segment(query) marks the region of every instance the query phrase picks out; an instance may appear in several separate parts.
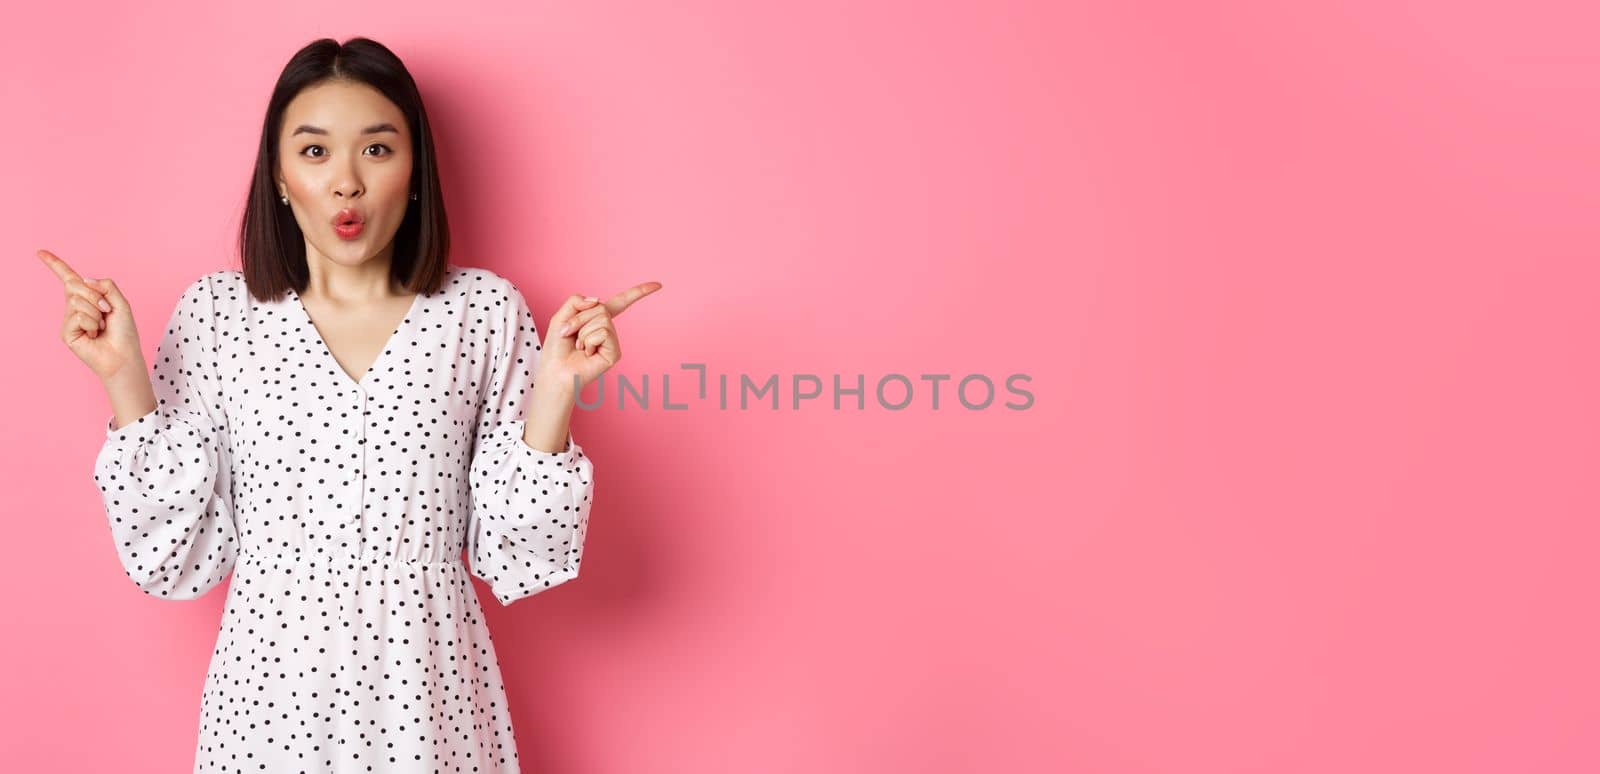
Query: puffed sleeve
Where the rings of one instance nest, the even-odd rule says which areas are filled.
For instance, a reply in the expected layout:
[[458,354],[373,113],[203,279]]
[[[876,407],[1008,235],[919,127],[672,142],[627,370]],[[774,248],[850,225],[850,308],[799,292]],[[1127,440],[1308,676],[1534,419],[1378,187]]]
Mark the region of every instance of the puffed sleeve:
[[232,500],[228,438],[217,368],[217,336],[213,288],[210,274],[194,281],[179,298],[156,352],[152,376],[157,408],[118,429],[114,415],[105,423],[106,437],[96,459],[94,474],[121,562],[129,578],[149,596],[178,600],[195,599],[218,584],[232,569],[239,545]]
[[502,280],[504,291],[487,316],[491,323],[490,375],[481,400],[469,474],[471,505],[467,537],[471,573],[487,583],[495,596],[504,606],[577,577],[593,492],[593,465],[569,432],[564,451],[553,453],[535,449],[523,440],[526,407],[540,355],[540,336],[523,296],[509,280]]

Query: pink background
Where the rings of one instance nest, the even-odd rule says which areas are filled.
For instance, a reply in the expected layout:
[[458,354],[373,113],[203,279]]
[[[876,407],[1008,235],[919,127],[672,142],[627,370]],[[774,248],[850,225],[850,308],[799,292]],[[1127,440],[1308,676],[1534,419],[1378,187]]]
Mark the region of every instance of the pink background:
[[555,772],[1562,772],[1600,769],[1600,629],[1596,623],[1596,209],[1600,202],[1600,17],[1589,3],[1277,3],[818,2],[532,3],[279,3],[238,11],[196,1],[140,9],[32,3],[10,7],[0,50],[6,185],[0,187],[0,251],[19,268],[0,307],[11,363],[4,448],[4,769],[180,772],[192,761],[200,689],[225,594],[181,604],[142,596],[119,568],[90,472],[109,407],[99,384],[60,342],[61,288],[32,252],[49,247],[88,276],[113,276],[133,301],[148,352],[184,284],[208,270],[238,267],[232,241],[265,100],[287,56],[314,37],[369,35],[397,50],[420,80],[438,135],[459,263],[489,267],[516,280],[543,320],[561,299],[659,279],[665,287],[617,320],[626,358],[608,377],[675,374],[683,361],[735,376],[1032,375],[1033,409],[965,411],[948,392],[903,411],[728,409],[578,411],[573,428],[596,462],[598,491],[581,579],[505,610],[478,584],[502,655],[527,770]]

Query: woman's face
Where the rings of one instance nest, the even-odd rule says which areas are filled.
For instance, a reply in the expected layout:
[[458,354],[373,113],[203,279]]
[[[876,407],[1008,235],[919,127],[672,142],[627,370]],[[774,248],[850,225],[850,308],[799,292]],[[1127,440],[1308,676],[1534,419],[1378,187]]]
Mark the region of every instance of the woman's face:
[[[278,196],[285,196],[305,237],[308,262],[318,258],[354,267],[376,257],[386,260],[392,256],[392,243],[411,201],[409,186],[413,161],[410,131],[399,108],[375,89],[365,84],[330,81],[302,90],[287,106],[278,142]],[[338,227],[351,217],[362,222],[359,230]]]

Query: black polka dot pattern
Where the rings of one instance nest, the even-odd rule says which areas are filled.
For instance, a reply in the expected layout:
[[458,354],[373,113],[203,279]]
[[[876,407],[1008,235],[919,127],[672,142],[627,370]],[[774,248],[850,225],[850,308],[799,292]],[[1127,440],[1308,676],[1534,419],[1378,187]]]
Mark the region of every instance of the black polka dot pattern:
[[486,269],[451,265],[442,290],[418,297],[370,368],[357,379],[337,364],[296,293],[266,304],[250,297],[238,270],[208,273],[187,287],[169,321],[152,365],[157,409],[118,429],[112,417],[94,469],[118,555],[129,579],[148,596],[195,599],[233,574],[202,695],[195,772],[519,772],[519,761],[500,668],[471,575],[479,578],[506,605],[577,577],[593,490],[593,465],[571,436],[559,454],[535,450],[522,440],[526,406],[540,352],[540,337],[524,298],[512,282]]

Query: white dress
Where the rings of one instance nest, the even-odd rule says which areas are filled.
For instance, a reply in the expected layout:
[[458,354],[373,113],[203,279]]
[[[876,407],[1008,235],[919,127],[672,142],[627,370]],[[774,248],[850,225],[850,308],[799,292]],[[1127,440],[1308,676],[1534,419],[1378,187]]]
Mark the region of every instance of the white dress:
[[540,354],[540,337],[524,299],[512,282],[486,269],[451,265],[442,291],[417,298],[370,369],[357,380],[340,368],[293,290],[276,303],[253,300],[239,271],[215,271],[185,289],[156,352],[152,378],[159,406],[118,430],[112,418],[94,469],[117,552],[128,577],[147,595],[172,600],[198,598],[233,573],[202,696],[194,771],[339,772],[518,772],[519,760],[500,668],[469,573],[483,580],[504,605],[577,577],[593,488],[592,464],[569,434],[563,453],[537,451],[522,440],[525,405]]

